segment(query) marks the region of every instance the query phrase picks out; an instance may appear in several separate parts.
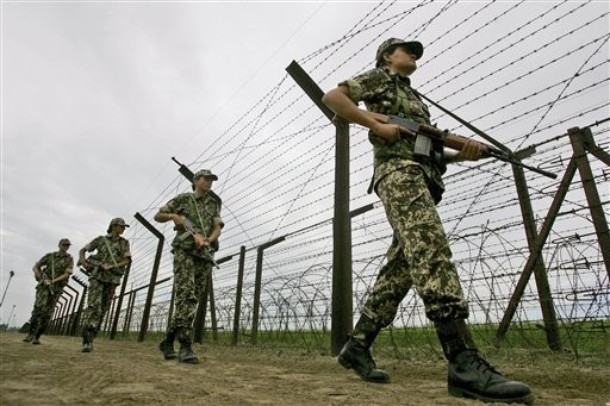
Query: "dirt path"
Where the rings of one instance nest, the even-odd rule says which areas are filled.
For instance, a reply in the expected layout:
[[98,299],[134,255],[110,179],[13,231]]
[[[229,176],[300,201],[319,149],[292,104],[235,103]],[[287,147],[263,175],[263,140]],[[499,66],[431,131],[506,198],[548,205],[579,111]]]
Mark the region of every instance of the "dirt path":
[[[343,370],[332,357],[306,355],[293,352],[252,348],[234,348],[216,345],[194,346],[195,351],[206,360],[195,366],[164,360],[154,342],[140,343],[97,339],[93,353],[80,353],[80,339],[72,337],[43,336],[43,345],[37,346],[21,342],[23,335],[15,333],[0,333],[0,405],[38,405],[123,404],[146,405],[156,404],[179,405],[439,405],[483,405],[479,402],[449,397],[446,390],[445,365],[441,360],[410,362],[379,358],[378,363],[391,373],[393,382],[386,385],[364,383],[350,371]],[[528,368],[501,366],[506,374],[530,383],[537,397],[536,405],[610,405],[609,370],[577,367],[569,365],[564,368],[547,368],[543,371]]]

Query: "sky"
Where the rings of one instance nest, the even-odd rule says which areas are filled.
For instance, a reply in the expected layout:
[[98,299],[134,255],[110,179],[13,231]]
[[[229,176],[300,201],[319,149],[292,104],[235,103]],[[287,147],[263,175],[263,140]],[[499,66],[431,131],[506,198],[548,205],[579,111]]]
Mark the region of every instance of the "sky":
[[[2,37],[1,232],[1,251],[0,288],[7,292],[0,314],[2,324],[11,316],[11,325],[22,325],[29,317],[34,296],[33,264],[46,253],[56,250],[59,238],[68,237],[73,244],[69,252],[76,258],[79,249],[96,236],[103,233],[112,217],[123,217],[130,222],[136,205],[150,202],[176,173],[171,155],[188,162],[193,156],[188,150],[206,139],[206,131],[223,127],[222,116],[252,103],[284,70],[295,57],[309,53],[347,29],[371,4],[315,2],[18,2],[2,1]],[[11,269],[16,273],[6,291]]]
[[[171,156],[189,164],[207,149],[246,145],[242,140],[226,138],[225,129],[267,93],[282,78],[289,63],[309,55],[349,32],[380,2],[313,1],[309,2],[103,1],[1,1],[1,52],[0,279],[1,294],[9,286],[0,313],[0,324],[21,325],[28,320],[34,299],[33,264],[46,253],[56,250],[59,239],[66,237],[74,243],[69,252],[76,258],[81,247],[105,231],[111,218],[122,217],[134,226],[133,214],[157,200],[178,176]],[[585,47],[555,65],[548,60],[562,56],[561,49],[574,49],[599,35],[599,20],[584,34],[570,36],[565,33],[595,15],[609,11],[606,2],[597,1],[554,24],[552,20],[580,4],[572,0],[547,16],[548,28],[535,41],[567,35],[565,39],[523,61],[518,59],[538,45],[509,38],[515,45],[492,63],[508,68],[488,81],[478,80],[483,74],[475,66],[462,72],[459,84],[473,82],[479,93],[530,70],[529,82],[518,82],[501,94],[481,99],[459,109],[467,117],[475,117],[521,95],[558,76],[575,73],[601,41]],[[427,31],[426,24],[440,7],[423,9],[415,27],[403,21],[402,30],[421,30],[430,49],[416,77],[444,97],[456,88],[445,84],[443,72],[488,41],[484,36],[496,30],[500,36],[549,8],[549,2],[528,2],[531,6],[520,6],[514,19],[508,10],[519,2],[508,1],[480,13],[479,20],[464,22],[458,18],[470,14],[484,3],[479,1],[462,1]],[[309,72],[329,88],[348,73],[369,65],[378,41],[371,26],[341,53],[331,47],[324,66],[332,73]],[[510,109],[522,108],[520,103],[481,120],[489,127],[512,115],[521,117],[495,131],[506,138],[532,130],[541,113],[523,117]],[[567,103],[559,103],[542,125],[599,102],[609,85],[603,84]],[[262,200],[269,191],[255,188],[256,176],[234,176],[216,184],[227,195],[255,195]],[[461,41],[457,35],[435,42],[436,38],[458,20],[463,33],[481,26],[505,8],[508,14],[493,28]],[[366,181],[371,171],[368,145],[361,143],[367,154],[362,160],[366,169],[356,174]],[[239,154],[243,166],[256,163],[256,154]],[[609,53],[607,43],[587,67],[600,61]],[[394,10],[408,9],[421,2],[395,2]],[[233,157],[214,166],[225,173],[229,172]],[[388,19],[378,31],[392,28],[400,20]],[[491,48],[472,60],[476,62],[497,49]],[[128,238],[138,235],[133,227],[124,234]],[[224,242],[241,231],[235,226]],[[261,125],[261,141],[269,129]],[[591,123],[589,115],[576,125]],[[321,155],[332,145],[328,138]],[[241,199],[230,208],[242,208]],[[341,67],[340,73],[332,71],[334,64]],[[536,72],[541,63],[550,67]],[[8,286],[10,270],[16,272]],[[293,221],[282,217],[277,223]]]

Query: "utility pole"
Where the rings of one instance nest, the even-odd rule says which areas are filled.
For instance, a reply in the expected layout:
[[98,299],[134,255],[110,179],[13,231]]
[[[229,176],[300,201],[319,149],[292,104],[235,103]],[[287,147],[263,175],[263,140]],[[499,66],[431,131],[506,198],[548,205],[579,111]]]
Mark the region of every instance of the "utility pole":
[[7,282],[7,284],[2,297],[0,301],[0,307],[1,307],[5,297],[11,280],[14,275],[14,271],[11,270],[9,274],[9,278]]

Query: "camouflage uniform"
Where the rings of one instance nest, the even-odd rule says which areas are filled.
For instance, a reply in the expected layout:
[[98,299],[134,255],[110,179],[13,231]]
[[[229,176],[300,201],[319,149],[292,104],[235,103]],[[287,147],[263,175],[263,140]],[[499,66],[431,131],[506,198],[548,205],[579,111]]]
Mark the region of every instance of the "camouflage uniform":
[[[451,395],[478,399],[486,402],[529,403],[534,399],[528,386],[520,382],[507,380],[480,356],[465,321],[468,316],[468,307],[462,292],[445,233],[435,206],[441,199],[444,188],[441,176],[445,169],[442,143],[432,141],[431,158],[423,158],[415,154],[415,140],[411,138],[386,145],[371,131],[368,136],[374,146],[375,160],[374,187],[385,207],[388,220],[393,230],[393,241],[387,253],[387,262],[381,270],[352,335],[341,349],[337,361],[345,368],[354,370],[363,380],[378,383],[390,382],[389,373],[377,367],[369,349],[382,328],[392,323],[400,303],[413,285],[424,303],[427,317],[433,321],[444,354],[449,362],[447,378],[448,390]],[[391,67],[404,75],[412,73],[417,65],[406,65],[417,60],[423,55],[423,45],[417,41],[407,41],[391,37],[379,46],[376,59],[376,68],[340,84],[346,87],[325,96],[330,104],[347,116],[351,116],[349,107],[356,109],[358,102],[363,101],[369,111],[385,114],[400,115],[415,122],[429,124],[429,111],[411,90],[408,77],[392,73]],[[385,126],[378,129],[385,137],[389,137],[391,128]],[[345,96],[349,96],[356,106],[352,106]],[[470,152],[459,158],[470,159]]]
[[48,285],[44,284],[43,279],[52,280],[63,273],[68,269],[72,270],[74,266],[74,261],[72,255],[58,251],[45,254],[35,265],[35,268],[41,269],[43,277],[36,287],[36,297],[30,320],[30,335],[38,337],[44,333],[53,314],[57,301],[63,292],[64,287],[68,284],[68,279]]
[[[403,139],[391,145],[386,145],[371,131],[368,138],[373,145],[375,166],[374,181],[375,190],[383,202],[388,220],[393,230],[393,241],[387,253],[387,262],[380,271],[372,291],[363,308],[363,314],[367,316],[356,327],[353,334],[357,340],[364,342],[366,331],[387,326],[392,323],[400,303],[413,285],[424,303],[427,317],[434,321],[450,319],[464,319],[468,317],[468,307],[464,299],[456,269],[451,260],[451,253],[443,227],[435,206],[441,199],[444,187],[441,175],[446,171],[444,163],[414,157],[414,138]],[[392,73],[386,66],[380,66],[339,84],[348,87],[351,99],[356,103],[363,101],[368,110],[384,114],[395,114],[419,123],[429,124],[430,113],[424,103],[416,97],[410,89],[409,78]],[[361,326],[370,322],[375,326]]]
[[116,287],[120,284],[121,279],[125,272],[125,267],[113,268],[109,270],[105,270],[96,264],[100,264],[104,263],[113,265],[122,261],[127,258],[131,259],[130,245],[128,240],[120,236],[115,239],[109,234],[105,236],[98,236],[84,247],[87,252],[98,251],[93,255],[89,256],[86,260],[90,261],[89,273],[89,284],[87,302],[87,308],[85,312],[83,327],[93,330],[97,333],[105,316],[111,305]]
[[[172,243],[174,258],[174,300],[175,306],[172,320],[168,328],[170,332],[179,332],[190,337],[192,325],[197,308],[200,296],[207,284],[212,272],[214,252],[211,247],[197,248],[193,237],[188,231],[178,230]],[[221,205],[221,199],[211,191],[202,196],[198,196],[194,193],[185,193],[177,196],[171,200],[158,211],[162,213],[178,213],[184,215],[192,224],[195,231],[205,236],[209,236],[215,225],[225,225],[220,217]]]

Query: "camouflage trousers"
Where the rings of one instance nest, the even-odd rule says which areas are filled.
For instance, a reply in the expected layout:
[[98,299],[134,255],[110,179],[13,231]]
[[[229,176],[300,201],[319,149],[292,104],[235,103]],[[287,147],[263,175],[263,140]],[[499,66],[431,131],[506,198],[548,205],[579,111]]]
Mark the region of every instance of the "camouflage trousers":
[[114,297],[115,290],[118,285],[113,283],[99,281],[97,278],[89,278],[89,284],[87,302],[87,309],[85,310],[83,327],[87,327],[97,332],[99,331],[103,320],[111,305]]
[[44,283],[39,283],[36,288],[36,297],[30,320],[30,334],[32,335],[39,336],[44,333],[54,312],[56,304],[63,291],[63,289],[57,286],[52,287],[42,284]]
[[178,332],[190,337],[192,326],[201,296],[207,286],[208,280],[211,276],[213,264],[208,260],[191,255],[180,249],[174,249],[174,313],[168,329],[169,332]]
[[[393,241],[387,252],[387,263],[382,267],[363,309],[363,314],[367,316],[376,328],[383,328],[391,324],[396,316],[399,305],[411,288],[415,288],[425,307],[426,315],[432,321],[451,319],[464,319],[468,317],[468,307],[463,295],[456,269],[451,260],[452,255],[446,235],[422,170],[417,166],[413,165],[394,171],[380,180],[377,189],[380,198],[384,205],[388,220],[393,230]],[[360,326],[360,321],[354,331],[354,337],[363,339],[364,335],[359,329],[369,330],[372,326]]]

